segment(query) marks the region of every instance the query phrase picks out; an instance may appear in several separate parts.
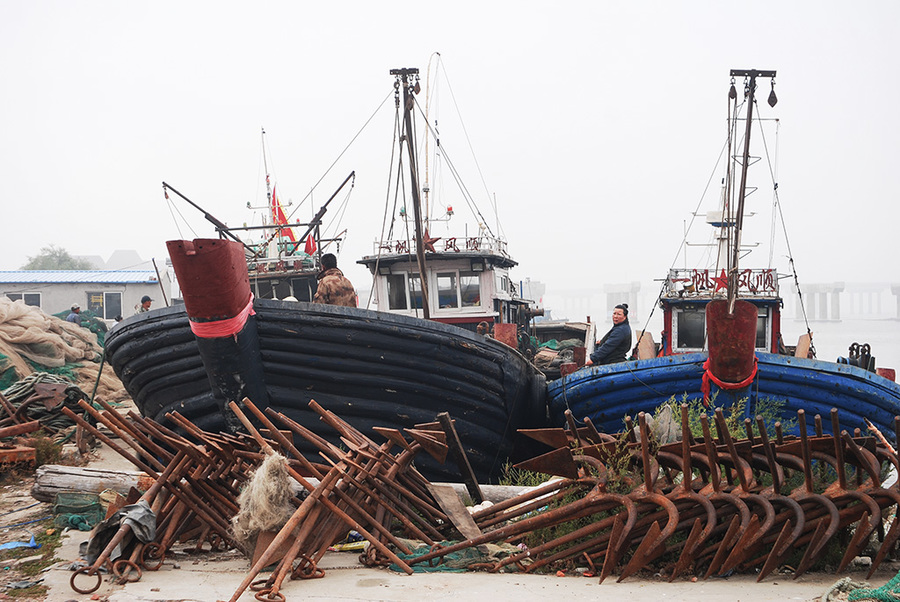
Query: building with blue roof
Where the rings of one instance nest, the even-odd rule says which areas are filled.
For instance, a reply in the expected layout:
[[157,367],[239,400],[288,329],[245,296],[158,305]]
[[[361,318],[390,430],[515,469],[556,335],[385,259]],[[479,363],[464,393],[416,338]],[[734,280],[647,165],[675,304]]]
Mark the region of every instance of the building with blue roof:
[[171,279],[166,271],[158,273],[155,269],[133,269],[99,270],[32,270],[0,271],[0,293],[12,300],[21,300],[28,305],[40,307],[45,313],[54,314],[69,310],[73,304],[77,304],[84,310],[88,310],[98,317],[111,322],[119,315],[126,317],[134,313],[134,309],[145,295],[154,300],[153,308],[165,306],[164,300],[171,288]]

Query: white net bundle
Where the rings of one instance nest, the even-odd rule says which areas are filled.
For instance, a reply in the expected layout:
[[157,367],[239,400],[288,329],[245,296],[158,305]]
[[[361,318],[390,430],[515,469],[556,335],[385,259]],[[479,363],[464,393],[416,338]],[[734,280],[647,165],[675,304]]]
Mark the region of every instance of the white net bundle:
[[292,515],[294,509],[290,501],[293,495],[286,459],[278,454],[271,454],[264,459],[238,497],[239,511],[232,519],[232,527],[235,539],[245,550],[252,550],[257,536],[260,532],[280,529]]
[[[47,314],[39,308],[27,305],[20,300],[12,301],[0,295],[0,354],[5,357],[0,359],[0,373],[12,368],[20,380],[44,367],[49,369],[60,368],[68,364],[73,365],[74,383],[89,394],[93,391],[100,367],[99,361],[103,350],[93,332],[78,325]],[[109,366],[105,366],[97,388],[97,395],[106,402],[117,402],[128,398],[128,394]],[[36,368],[26,360],[33,362]]]

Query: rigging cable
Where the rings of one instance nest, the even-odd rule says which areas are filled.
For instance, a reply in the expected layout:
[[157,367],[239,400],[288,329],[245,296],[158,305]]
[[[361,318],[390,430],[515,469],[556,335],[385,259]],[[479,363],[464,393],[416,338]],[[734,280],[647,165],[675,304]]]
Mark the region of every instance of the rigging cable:
[[[393,138],[391,146],[391,155],[389,165],[389,170],[385,201],[385,208],[379,242],[375,265],[372,275],[372,281],[366,307],[368,308],[372,302],[375,291],[375,284],[384,244],[385,236],[385,228],[388,222],[388,208],[391,192],[391,186],[393,178],[393,169],[395,154],[398,147],[397,141],[400,133],[400,120],[399,105],[397,105],[395,112],[395,120],[393,128]],[[397,192],[395,191],[394,207],[391,212],[391,216],[390,226],[388,229],[388,241],[393,231],[393,217],[396,206],[396,202]]]
[[291,213],[288,217],[288,221],[292,218],[294,214],[313,193],[317,187],[330,172],[347,151],[350,147],[366,128],[385,103],[391,96],[392,92],[389,92],[359,130],[352,138],[341,152],[304,197],[299,201],[298,205]]
[[[428,130],[426,130],[424,138],[424,146],[425,150],[424,155],[424,183],[423,190],[425,198],[425,221],[428,222],[431,216],[429,176],[429,160],[430,156]],[[440,63],[441,57],[440,52],[433,52],[429,59],[426,74],[426,122],[428,122],[428,113],[431,108],[433,98],[431,94],[431,61],[436,55]]]
[[[491,230],[489,225],[476,204],[473,197],[461,179],[454,165],[443,146],[438,145],[441,150],[444,159],[449,169],[451,174],[459,187],[467,204],[472,212],[480,220],[482,227],[493,237],[497,237]],[[431,124],[426,122],[426,126],[437,139],[437,133],[434,129]],[[422,108],[416,100],[416,105],[420,114],[424,116]]]
[[[721,150],[714,167],[708,179],[705,187],[691,216],[691,220],[685,230],[683,238],[673,259],[670,265],[669,272],[674,268],[683,249],[686,253],[687,238],[699,210],[714,178],[723,155],[728,147],[728,141],[726,141]],[[668,281],[668,276],[664,279],[657,297],[653,304],[649,315],[638,339],[638,343],[641,341],[646,331],[647,326],[652,318],[659,303],[666,289]]]
[[795,265],[785,221],[781,207],[780,198],[778,191],[778,184],[771,161],[769,159],[768,148],[764,132],[762,136],[764,148],[766,149],[767,164],[769,168],[770,174],[773,184],[774,204],[780,218],[782,228],[785,238],[785,243],[794,284],[797,290],[799,304],[809,338],[810,346],[809,352],[814,359],[816,356],[816,351],[813,342],[813,334],[811,330]]
[[[339,238],[340,228],[347,209],[349,205],[349,199],[354,189],[355,179],[354,182],[346,193],[343,199],[335,211],[336,216],[329,226],[325,228],[326,238],[333,239]],[[345,228],[342,232],[346,232]],[[329,234],[334,231],[334,234]]]
[[[480,178],[489,199],[492,197],[488,188],[473,147],[470,138],[454,95],[450,81],[442,61],[439,65],[445,76],[449,93],[461,125],[465,137],[474,161]],[[502,233],[498,231],[498,237]],[[496,213],[496,207],[494,203],[494,208]],[[498,228],[499,230],[499,221]]]
[[[778,137],[780,129],[780,121],[776,119],[775,134],[775,151],[774,168],[770,167],[770,172],[772,176],[773,184],[773,193],[772,212],[770,228],[770,234],[769,257],[768,266],[771,270],[774,262],[776,219],[776,211],[778,207],[777,184],[777,176],[778,160],[779,144]],[[762,133],[764,143],[765,145],[765,132]]]
[[[390,96],[390,92],[381,102],[359,130],[353,137],[316,182],[306,195],[299,201],[297,205],[286,218],[289,223],[294,215],[312,195],[318,186],[330,172],[372,120]],[[273,234],[266,239],[261,245],[261,248],[266,248],[280,232],[281,228],[276,228]]]
[[[702,204],[707,194],[724,155],[730,150],[732,141],[731,130],[731,126],[729,126],[728,134],[715,163],[702,193],[695,208],[691,213],[691,219],[684,231],[682,240],[669,267],[669,273],[674,268],[677,263],[679,255],[684,251],[686,258],[687,248],[687,239]],[[651,311],[638,338],[638,344],[642,340],[647,328],[665,292],[668,282],[668,275],[662,282],[658,295],[651,308]],[[740,106],[736,105],[734,109],[736,115],[743,103]],[[729,106],[729,114],[732,113]],[[673,342],[669,341],[670,346]]]
[[186,226],[193,234],[195,239],[199,237],[185,217],[184,217],[171,200],[167,191],[166,186],[163,186],[164,196],[175,226],[178,231],[180,239],[184,239],[182,232],[175,215],[176,212]]

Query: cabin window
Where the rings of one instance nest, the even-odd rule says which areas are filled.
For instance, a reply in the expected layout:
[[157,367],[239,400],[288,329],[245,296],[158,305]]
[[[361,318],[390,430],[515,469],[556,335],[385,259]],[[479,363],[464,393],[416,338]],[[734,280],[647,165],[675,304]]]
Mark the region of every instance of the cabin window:
[[408,278],[409,282],[409,289],[411,306],[415,309],[423,309],[423,298],[421,281],[418,274],[410,274]]
[[758,349],[768,350],[768,308],[760,307],[758,310],[758,314],[756,326],[756,340],[755,347]]
[[6,295],[11,301],[22,300],[27,306],[41,307],[41,293],[6,293]]
[[123,316],[122,296],[122,292],[101,292],[87,292],[87,310],[91,312],[96,316],[108,320],[112,320],[119,316]]
[[478,273],[460,271],[459,275],[460,285],[461,307],[478,307],[481,305],[480,292],[480,277]]
[[406,287],[406,274],[392,274],[387,276],[387,289],[389,305],[389,310],[403,310],[408,309],[408,303]]
[[457,281],[457,276],[455,272],[448,272],[442,273],[438,272],[437,277],[438,307],[442,309],[449,308],[459,308],[459,303]]
[[701,309],[688,309],[676,311],[677,321],[677,328],[676,335],[677,349],[703,349],[705,341],[705,312]]

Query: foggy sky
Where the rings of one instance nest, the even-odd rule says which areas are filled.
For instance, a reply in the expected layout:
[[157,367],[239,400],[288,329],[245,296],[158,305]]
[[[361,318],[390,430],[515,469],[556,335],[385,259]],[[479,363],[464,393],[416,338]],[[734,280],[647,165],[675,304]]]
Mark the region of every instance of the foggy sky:
[[[762,117],[778,119],[776,178],[793,256],[802,281],[900,281],[896,258],[898,140],[900,83],[899,5],[895,2],[625,2],[312,3],[308,2],[5,2],[0,3],[0,70],[4,82],[0,108],[0,188],[4,227],[0,242],[0,269],[16,269],[50,242],[77,254],[109,256],[115,249],[134,249],[146,259],[165,259],[165,240],[216,235],[196,210],[177,200],[174,205],[194,228],[174,218],[160,187],[164,180],[231,226],[251,219],[245,203],[264,203],[260,127],[268,131],[268,163],[282,201],[303,199],[392,89],[391,67],[426,67],[434,52],[439,52],[451,87],[444,90],[443,110],[461,112],[469,140],[444,130],[442,142],[461,162],[471,142],[481,172],[461,173],[486,214],[494,196],[510,253],[521,263],[514,275],[544,281],[552,291],[662,278],[675,259],[683,231],[710,180],[724,140],[728,73],[731,68],[777,69],[775,110],[764,104],[769,82],[760,82]],[[293,217],[306,220],[353,169],[358,178],[339,226],[349,230],[339,261],[358,288],[367,288],[368,273],[354,261],[372,250],[385,208],[394,107],[391,99]],[[758,163],[759,189],[752,198],[761,230],[744,238],[767,243],[772,197],[767,165]],[[715,210],[716,182],[699,210]],[[706,239],[699,222],[695,239]]]

